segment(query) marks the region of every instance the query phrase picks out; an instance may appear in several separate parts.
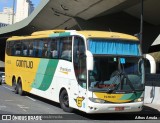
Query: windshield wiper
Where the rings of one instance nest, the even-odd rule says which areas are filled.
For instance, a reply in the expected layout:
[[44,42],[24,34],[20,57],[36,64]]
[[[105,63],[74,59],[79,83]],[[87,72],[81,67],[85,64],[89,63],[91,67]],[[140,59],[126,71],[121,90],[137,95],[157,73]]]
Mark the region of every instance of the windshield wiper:
[[[126,80],[130,87],[133,93],[135,93],[135,88],[133,86],[132,82],[131,82],[126,74],[122,72],[117,71],[118,74],[117,75],[112,84],[108,87],[107,92],[112,93],[114,92],[119,85],[120,83],[120,92],[122,90],[123,92],[122,87],[124,85],[122,85],[124,81],[125,77],[126,79]],[[114,85],[118,77],[120,78],[119,84],[117,84],[114,88],[110,88],[114,86],[111,85]],[[121,79],[121,77],[122,77],[122,78]]]
[[[118,59],[118,71],[115,71],[114,74],[116,74],[112,77],[117,76],[117,78],[121,78],[119,80],[119,84],[117,84],[114,88],[110,88],[113,86],[108,87],[108,92],[113,93],[113,90],[114,92],[119,85],[120,85],[120,92],[122,89],[123,84],[124,86],[124,80],[126,77],[126,83],[127,81],[133,93],[134,91],[135,93],[135,88],[134,88],[132,83],[129,79],[127,75],[126,75],[124,71],[124,68],[123,63],[122,65],[119,57]],[[114,81],[113,82],[111,85],[113,85],[116,81],[117,79]]]
[[129,79],[127,75],[124,73],[123,76],[124,74],[124,78],[126,78],[129,85],[132,90],[133,93],[135,93],[135,89],[132,83]]

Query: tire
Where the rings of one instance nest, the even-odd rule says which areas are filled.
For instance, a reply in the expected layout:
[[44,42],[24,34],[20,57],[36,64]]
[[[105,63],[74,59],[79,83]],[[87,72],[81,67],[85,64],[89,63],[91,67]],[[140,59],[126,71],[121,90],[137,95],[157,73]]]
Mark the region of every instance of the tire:
[[22,96],[24,95],[24,92],[22,88],[22,83],[20,78],[18,81],[17,87],[18,93],[18,94]]
[[66,90],[64,89],[60,94],[60,105],[62,109],[66,112],[71,112],[69,113],[73,112],[73,108],[70,108],[69,105],[69,98]]
[[0,81],[0,85],[2,85],[2,78]]
[[17,84],[16,83],[16,79],[14,78],[12,83],[12,87],[16,95],[17,94],[18,94]]

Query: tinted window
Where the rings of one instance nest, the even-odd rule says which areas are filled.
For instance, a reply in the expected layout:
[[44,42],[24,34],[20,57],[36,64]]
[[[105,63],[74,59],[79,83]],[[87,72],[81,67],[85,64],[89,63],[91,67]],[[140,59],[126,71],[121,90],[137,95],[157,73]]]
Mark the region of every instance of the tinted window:
[[13,49],[14,43],[14,41],[9,41],[11,42],[7,42],[6,49],[6,51],[7,55],[13,55],[14,53]]
[[59,53],[58,50],[58,42],[57,41],[59,40],[55,39],[52,39],[49,43],[49,55],[48,53],[50,59],[51,58],[58,58]]
[[6,48],[6,52],[8,55],[17,56],[30,57],[47,58],[55,59],[59,58],[65,60],[71,61],[72,59],[72,37],[64,37],[62,38],[56,38],[52,39],[50,38],[38,39],[34,39],[19,41],[8,41],[7,44]]
[[22,44],[22,56],[28,56],[29,55],[28,46],[28,41],[23,41]]
[[84,41],[83,39],[79,37],[75,37],[74,40],[74,52],[73,50],[74,57],[72,58],[74,58],[73,62],[74,60],[74,65],[75,75],[80,86],[82,86],[84,88],[88,87],[86,86],[87,78],[86,62],[85,51],[85,46]]
[[14,55],[17,56],[21,56],[22,50],[22,43],[20,41],[16,41],[14,44],[13,48],[14,50]]
[[72,38],[70,37],[66,37],[64,38],[60,38],[60,51],[61,55],[60,58],[62,59],[71,61],[72,59]]

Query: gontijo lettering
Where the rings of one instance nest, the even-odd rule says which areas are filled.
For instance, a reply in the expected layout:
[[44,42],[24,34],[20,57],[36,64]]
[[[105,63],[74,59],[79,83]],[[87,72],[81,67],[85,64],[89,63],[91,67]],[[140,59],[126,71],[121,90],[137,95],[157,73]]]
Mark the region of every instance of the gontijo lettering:
[[21,60],[16,60],[16,66],[19,67],[28,68],[32,69],[33,67],[33,61]]

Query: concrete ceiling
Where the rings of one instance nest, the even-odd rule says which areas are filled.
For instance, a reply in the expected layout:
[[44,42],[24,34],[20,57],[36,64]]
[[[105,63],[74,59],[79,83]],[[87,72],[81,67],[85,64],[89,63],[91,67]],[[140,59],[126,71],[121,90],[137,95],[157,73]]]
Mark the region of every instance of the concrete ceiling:
[[[36,18],[33,23],[36,27],[42,28],[49,27],[49,29],[58,28],[62,28],[66,27],[69,28],[75,25],[76,25],[76,21],[72,18],[76,18],[77,17],[86,20],[93,18],[98,15],[120,4],[126,1],[127,0],[50,0],[50,1],[46,6]],[[41,23],[41,19],[39,18],[45,18],[44,23],[46,23],[40,26],[39,23]]]
[[[159,26],[160,24],[160,0],[145,0],[144,3],[144,20],[149,23],[155,25]],[[124,11],[131,15],[139,18],[140,13],[140,9],[139,9],[141,5],[139,4],[135,4],[137,5],[132,6],[129,8],[125,10]]]
[[[15,32],[19,30],[21,34],[22,31],[23,33],[22,29],[28,30],[28,33],[30,33],[37,30],[54,29],[70,28],[76,25],[77,23],[75,19],[73,18],[80,18],[84,20],[87,20],[92,19],[96,17],[111,14],[118,12],[124,12],[138,18],[140,17],[140,0],[46,0],[42,0],[42,1],[35,11],[26,19],[10,26],[5,27],[0,29],[0,35]],[[155,25],[160,25],[160,0],[144,0],[144,20],[149,23]],[[19,34],[19,31],[18,33],[15,34]]]

